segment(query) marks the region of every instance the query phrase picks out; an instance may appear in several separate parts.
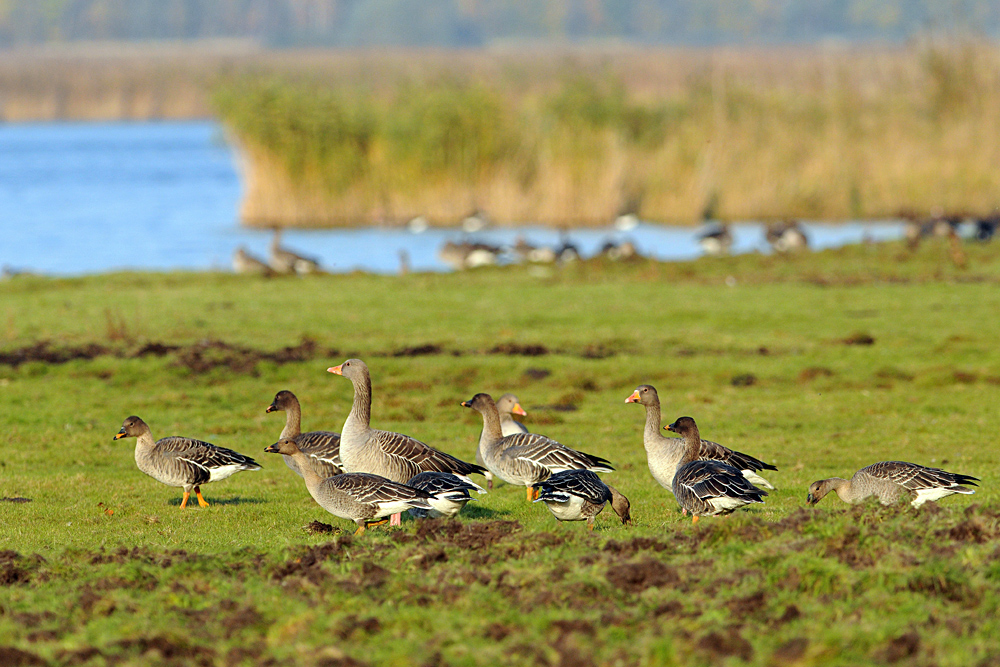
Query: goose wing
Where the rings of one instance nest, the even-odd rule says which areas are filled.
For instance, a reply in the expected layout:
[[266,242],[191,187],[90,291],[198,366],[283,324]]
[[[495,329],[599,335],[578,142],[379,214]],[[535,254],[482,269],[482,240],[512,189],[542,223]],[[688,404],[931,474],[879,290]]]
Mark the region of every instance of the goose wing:
[[340,434],[335,432],[321,431],[302,433],[294,438],[296,444],[301,451],[312,457],[341,469],[343,465],[340,457]]
[[717,498],[747,499],[751,502],[762,502],[761,497],[768,493],[756,487],[747,480],[739,470],[725,463],[714,460],[698,460],[680,467],[675,482],[699,499],[706,501]]
[[373,430],[370,442],[375,444],[401,469],[408,473],[399,477],[407,479],[423,471],[448,472],[467,476],[473,473],[485,473],[487,469],[476,464],[466,462],[431,447],[409,436],[387,431]]
[[509,451],[518,457],[545,468],[554,473],[569,470],[585,469],[600,472],[609,472],[614,470],[610,463],[602,458],[571,449],[552,439],[538,434],[525,433],[511,435],[502,439],[500,444],[505,454]]
[[714,460],[720,460],[740,470],[750,470],[756,472],[762,470],[777,470],[776,467],[744,453],[735,451],[716,442],[701,440],[698,456],[699,459]]
[[941,469],[927,467],[911,463],[899,461],[883,461],[869,466],[859,471],[880,479],[885,479],[911,491],[915,491],[923,489],[948,488],[964,484],[977,485],[978,478],[948,472]]
[[595,504],[600,504],[612,501],[612,495],[610,490],[593,471],[579,469],[560,472],[553,475],[546,480],[534,485],[540,492],[539,500],[552,500],[562,502],[569,500],[569,496],[576,496]]
[[426,491],[432,495],[459,493],[468,496],[470,491],[475,491],[479,493],[485,493],[484,489],[478,485],[451,473],[446,473],[429,471],[420,473],[407,481],[406,485]]
[[365,473],[348,473],[325,479],[322,484],[345,494],[357,502],[366,504],[379,505],[390,503],[404,502],[414,507],[429,507],[427,499],[433,497],[428,492],[395,482],[379,476]]
[[161,439],[156,442],[158,452],[163,456],[185,462],[191,466],[206,471],[206,478],[200,481],[207,481],[212,475],[212,471],[229,468],[240,470],[257,470],[261,467],[251,458],[229,449],[191,438],[174,436]]

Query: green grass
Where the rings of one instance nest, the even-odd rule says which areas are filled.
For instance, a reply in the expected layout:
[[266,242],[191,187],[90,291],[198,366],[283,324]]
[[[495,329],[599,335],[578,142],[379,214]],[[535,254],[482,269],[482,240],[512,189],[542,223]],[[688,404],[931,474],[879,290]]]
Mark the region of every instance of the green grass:
[[[20,278],[0,283],[0,356],[48,341],[48,353],[103,352],[89,359],[0,363],[4,455],[0,461],[0,496],[32,498],[29,504],[0,503],[0,652],[11,663],[16,647],[52,664],[559,665],[776,664],[851,665],[873,663],[975,665],[998,659],[1000,503],[992,435],[1000,429],[1000,322],[1000,248],[967,245],[967,268],[954,267],[945,248],[929,243],[913,254],[891,243],[790,258],[752,256],[678,264],[582,264],[542,275],[523,266],[446,275],[373,276],[357,274],[271,281],[212,274],[120,274],[71,279]],[[351,401],[350,383],[324,370],[350,356],[366,358],[374,376],[373,425],[407,433],[470,460],[482,422],[457,404],[479,391],[515,391],[528,411],[527,426],[616,463],[608,479],[631,499],[636,526],[625,529],[603,513],[593,535],[580,524],[559,525],[543,507],[525,503],[523,489],[502,485],[470,506],[459,521],[375,528],[360,537],[307,534],[301,527],[316,519],[348,532],[353,526],[318,509],[297,477],[264,448],[278,437],[283,416],[263,413],[276,391],[291,388],[303,402],[304,429],[340,429]],[[693,415],[706,436],[778,465],[768,477],[777,487],[763,506],[691,525],[648,473],[641,443],[642,409],[623,401],[640,382],[658,386],[665,418]],[[139,473],[132,459],[132,441],[111,440],[128,414],[143,416],[157,437],[182,433],[251,454],[265,469],[204,487],[211,508],[179,510],[180,493]],[[976,496],[950,498],[924,509],[846,506],[830,496],[815,508],[804,505],[807,484],[884,459],[912,460],[983,478]],[[305,340],[298,361],[285,363],[265,356]],[[137,354],[151,342],[181,347],[162,356]],[[501,354],[513,345],[546,347],[539,356]],[[394,356],[424,344],[438,346],[433,354]]]

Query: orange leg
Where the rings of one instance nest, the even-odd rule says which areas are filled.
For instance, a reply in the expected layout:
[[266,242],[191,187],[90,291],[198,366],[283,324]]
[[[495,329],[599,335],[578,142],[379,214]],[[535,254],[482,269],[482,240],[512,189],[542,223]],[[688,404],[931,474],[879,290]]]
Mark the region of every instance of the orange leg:
[[378,526],[383,525],[389,522],[389,518],[384,518],[380,520],[375,522],[366,522],[366,527]]
[[190,495],[190,491],[185,491],[183,495],[182,502],[179,507],[183,510],[186,506]]
[[588,521],[588,529],[589,531],[593,531],[594,529],[594,521],[590,520],[592,521]]
[[209,506],[209,504],[203,497],[200,490],[200,486],[195,486],[194,489],[198,500],[199,506],[204,508]]
[[364,522],[358,524],[358,527],[354,534],[355,535],[359,535],[365,532],[366,528],[366,526]]
[[692,525],[696,524],[698,521],[700,516],[692,514],[693,519],[692,520]]

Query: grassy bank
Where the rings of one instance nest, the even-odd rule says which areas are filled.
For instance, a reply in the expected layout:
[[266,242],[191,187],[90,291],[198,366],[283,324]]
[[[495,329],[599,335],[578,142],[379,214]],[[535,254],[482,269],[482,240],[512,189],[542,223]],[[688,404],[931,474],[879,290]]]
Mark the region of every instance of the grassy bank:
[[[970,246],[964,269],[951,264],[945,248],[928,243],[912,254],[899,245],[860,246],[803,258],[746,257],[679,264],[579,265],[540,278],[521,266],[451,275],[329,276],[269,281],[214,274],[116,275],[60,280],[24,277],[0,283],[0,424],[5,434],[0,496],[32,498],[29,503],[0,503],[0,652],[9,661],[39,659],[51,664],[359,665],[364,664],[510,665],[799,664],[987,664],[996,658],[1000,500],[990,435],[999,429],[1000,355],[997,351],[1000,263],[995,246]],[[361,538],[304,532],[312,519],[351,529],[313,504],[298,477],[262,449],[277,437],[283,419],[263,411],[277,390],[289,388],[302,398],[305,429],[339,429],[351,402],[350,384],[323,369],[352,355],[366,358],[374,375],[374,425],[411,434],[457,455],[471,459],[481,424],[457,403],[478,391],[516,391],[529,412],[528,427],[613,461],[618,470],[607,478],[631,498],[636,525],[626,530],[603,514],[591,536],[580,525],[561,525],[516,489],[503,485],[475,502],[457,522],[372,529]],[[623,400],[643,381],[660,388],[665,418],[692,414],[707,436],[778,465],[765,506],[691,526],[648,473],[641,443],[642,411]],[[124,416],[142,415],[158,437],[178,433],[211,440],[255,457],[265,468],[204,487],[211,508],[178,510],[179,494],[136,471],[129,441],[111,441]],[[893,457],[915,460],[983,478],[976,496],[950,498],[924,509],[849,507],[829,498],[813,509],[803,503],[808,482]]]

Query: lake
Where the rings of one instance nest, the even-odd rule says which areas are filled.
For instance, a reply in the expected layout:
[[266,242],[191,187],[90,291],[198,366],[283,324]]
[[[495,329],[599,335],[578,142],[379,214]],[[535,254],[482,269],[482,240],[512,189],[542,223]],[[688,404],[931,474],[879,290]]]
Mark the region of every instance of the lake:
[[[224,140],[220,126],[211,122],[161,122],[153,123],[0,123],[0,264],[8,269],[56,275],[75,275],[121,270],[231,270],[232,254],[239,245],[260,256],[266,256],[271,232],[241,228],[237,218],[241,189],[237,156]],[[356,269],[387,273],[399,271],[401,250],[406,252],[413,271],[446,271],[450,268],[436,257],[438,248],[448,240],[459,241],[471,238],[457,229],[430,229],[420,234],[397,228],[367,228],[346,230],[289,230],[283,234],[283,245],[319,259],[326,271],[342,272]],[[664,260],[686,260],[702,254],[692,229],[641,223],[626,232],[610,227],[573,231],[570,238],[586,256],[593,254],[608,240],[631,240],[642,253]],[[903,231],[900,223],[851,223],[804,225],[812,247],[819,249],[863,241],[899,238]],[[558,245],[558,231],[528,226],[514,229],[488,228],[473,238],[493,244],[512,244],[519,234],[536,245]],[[768,251],[760,224],[733,224],[733,252]]]

